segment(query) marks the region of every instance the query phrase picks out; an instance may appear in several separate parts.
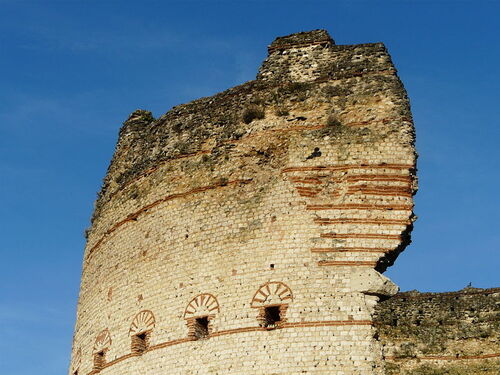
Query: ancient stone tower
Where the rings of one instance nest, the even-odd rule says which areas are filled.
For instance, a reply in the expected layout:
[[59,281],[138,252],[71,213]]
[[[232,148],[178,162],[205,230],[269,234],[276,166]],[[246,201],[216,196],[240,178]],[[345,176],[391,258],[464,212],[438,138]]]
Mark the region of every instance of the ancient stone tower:
[[381,374],[384,370],[381,345],[376,338],[373,322],[374,308],[380,298],[395,294],[398,288],[382,274],[411,240],[413,196],[416,190],[414,132],[407,95],[383,44],[336,45],[325,30],[317,30],[278,38],[268,47],[269,55],[260,68],[257,79],[210,97],[173,108],[158,119],[142,109],[132,113],[121,129],[116,149],[97,202],[85,252],[70,374],[137,375],[178,374]]

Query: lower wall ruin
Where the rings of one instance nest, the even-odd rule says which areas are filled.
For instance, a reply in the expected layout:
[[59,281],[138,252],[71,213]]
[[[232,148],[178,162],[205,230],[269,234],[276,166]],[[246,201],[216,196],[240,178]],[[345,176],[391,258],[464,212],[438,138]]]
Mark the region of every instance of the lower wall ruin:
[[457,375],[475,374],[496,375],[500,373],[500,288],[486,289],[478,289],[469,287],[457,292],[445,293],[420,293],[416,291],[400,293],[376,306],[375,324],[385,357],[387,375],[440,375],[444,374]]

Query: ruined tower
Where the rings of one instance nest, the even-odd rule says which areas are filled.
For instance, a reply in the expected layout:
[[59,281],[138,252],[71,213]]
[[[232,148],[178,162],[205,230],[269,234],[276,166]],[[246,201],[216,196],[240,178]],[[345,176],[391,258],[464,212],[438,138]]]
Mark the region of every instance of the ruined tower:
[[372,325],[374,308],[380,298],[395,294],[398,288],[382,274],[409,242],[413,219],[413,195],[416,191],[414,130],[407,96],[384,44],[336,45],[326,31],[317,30],[277,38],[270,46],[256,79],[218,94],[175,107],[157,119],[143,109],[133,112],[121,128],[118,143],[96,204],[86,246],[70,370],[70,375],[237,374],[383,374],[382,349]]

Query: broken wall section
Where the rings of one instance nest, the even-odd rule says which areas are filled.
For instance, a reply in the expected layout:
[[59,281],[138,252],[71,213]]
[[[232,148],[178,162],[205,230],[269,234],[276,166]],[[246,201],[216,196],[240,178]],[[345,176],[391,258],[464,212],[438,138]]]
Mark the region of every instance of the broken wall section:
[[448,374],[459,375],[474,374],[495,375],[500,373],[500,288],[486,289],[466,288],[460,291],[448,293],[420,293],[416,291],[400,293],[376,306],[375,324],[384,354],[387,375],[429,375]]

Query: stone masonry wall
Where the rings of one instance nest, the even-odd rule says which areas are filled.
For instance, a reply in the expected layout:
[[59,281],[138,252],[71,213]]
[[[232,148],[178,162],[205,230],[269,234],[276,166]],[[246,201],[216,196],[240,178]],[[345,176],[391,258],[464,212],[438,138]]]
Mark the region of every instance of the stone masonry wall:
[[467,288],[461,291],[449,293],[426,293],[412,292],[400,293],[386,301],[380,303],[376,306],[375,323],[380,341],[383,347],[383,354],[386,361],[387,375],[439,375],[443,374],[464,375],[496,375],[500,373],[500,288],[484,289]]
[[136,110],[122,126],[116,149],[98,199],[86,245],[70,374],[276,374],[383,374],[381,344],[375,338],[372,316],[378,298],[395,294],[398,288],[381,274],[408,244],[414,219],[412,195],[416,192],[414,131],[406,93],[382,43],[337,47],[325,31],[318,30],[279,38],[269,48],[269,54],[256,79],[216,95],[173,108],[156,120],[148,111]]

